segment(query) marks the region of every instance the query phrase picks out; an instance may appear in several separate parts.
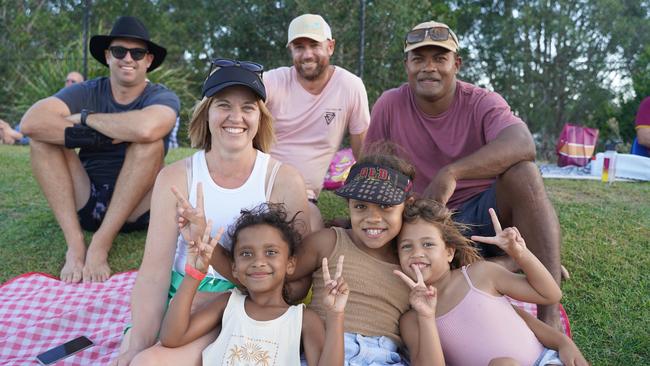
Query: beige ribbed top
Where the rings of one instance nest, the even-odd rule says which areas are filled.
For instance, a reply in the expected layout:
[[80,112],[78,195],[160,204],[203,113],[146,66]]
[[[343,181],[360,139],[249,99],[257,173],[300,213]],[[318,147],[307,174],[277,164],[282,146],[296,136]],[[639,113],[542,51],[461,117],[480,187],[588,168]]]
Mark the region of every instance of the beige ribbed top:
[[[336,272],[337,259],[341,255],[345,256],[343,272],[343,277],[349,285],[350,293],[345,310],[345,332],[358,333],[367,336],[387,336],[400,345],[402,344],[399,332],[399,318],[409,307],[409,288],[402,280],[391,272],[395,269],[400,269],[399,265],[383,262],[371,256],[357,248],[343,228],[332,228],[336,231],[337,239],[334,250],[328,258],[329,271],[333,277]],[[322,299],[323,284],[322,271],[318,270],[313,273],[313,289],[314,297],[309,307],[318,313],[320,317],[324,319],[325,315]]]

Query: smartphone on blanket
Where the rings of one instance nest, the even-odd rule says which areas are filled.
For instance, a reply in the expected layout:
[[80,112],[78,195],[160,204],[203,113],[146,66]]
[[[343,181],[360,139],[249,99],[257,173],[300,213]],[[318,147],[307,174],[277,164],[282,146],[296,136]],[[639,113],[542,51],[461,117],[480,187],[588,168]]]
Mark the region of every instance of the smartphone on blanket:
[[50,365],[60,360],[70,356],[94,345],[94,344],[91,340],[84,336],[79,337],[74,339],[63,344],[50,349],[36,356],[38,362],[42,365]]

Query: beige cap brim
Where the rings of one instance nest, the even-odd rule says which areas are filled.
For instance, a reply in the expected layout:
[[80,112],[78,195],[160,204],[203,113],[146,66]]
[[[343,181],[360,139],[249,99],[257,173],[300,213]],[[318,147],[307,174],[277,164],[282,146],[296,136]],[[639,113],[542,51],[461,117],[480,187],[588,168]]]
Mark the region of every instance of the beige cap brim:
[[290,47],[288,46],[295,40],[299,38],[306,38],[314,40],[318,42],[322,42],[328,39],[326,36],[309,33],[302,33],[304,34],[300,34],[294,35],[294,36],[286,45],[286,47]]
[[450,40],[444,41],[435,41],[428,39],[426,39],[420,42],[408,45],[404,49],[404,53],[408,52],[414,49],[426,46],[436,46],[444,48],[456,53],[458,52],[458,48],[454,42]]

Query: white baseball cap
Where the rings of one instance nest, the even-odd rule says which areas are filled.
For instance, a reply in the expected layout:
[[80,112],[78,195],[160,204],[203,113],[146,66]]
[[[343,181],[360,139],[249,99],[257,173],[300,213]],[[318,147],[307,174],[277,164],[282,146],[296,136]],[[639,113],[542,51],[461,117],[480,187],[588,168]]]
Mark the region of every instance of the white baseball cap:
[[331,41],[332,37],[331,28],[323,18],[322,16],[314,14],[303,14],[293,19],[289,26],[287,48],[293,40],[300,38],[308,38],[320,42],[330,39]]

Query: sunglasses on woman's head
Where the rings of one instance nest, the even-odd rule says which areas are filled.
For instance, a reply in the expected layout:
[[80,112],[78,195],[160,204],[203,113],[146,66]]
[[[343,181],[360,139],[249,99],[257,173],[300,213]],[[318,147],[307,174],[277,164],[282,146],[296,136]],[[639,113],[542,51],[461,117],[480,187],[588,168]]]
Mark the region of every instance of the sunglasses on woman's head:
[[257,73],[261,78],[264,69],[262,64],[249,61],[238,61],[229,59],[221,58],[216,59],[212,60],[210,69],[208,75],[208,77],[215,71],[221,68],[228,67],[240,67],[252,72]]
[[122,59],[126,57],[127,52],[130,53],[132,59],[136,61],[142,60],[148,52],[148,50],[144,48],[127,48],[120,46],[110,46],[109,49],[113,57],[118,59]]

